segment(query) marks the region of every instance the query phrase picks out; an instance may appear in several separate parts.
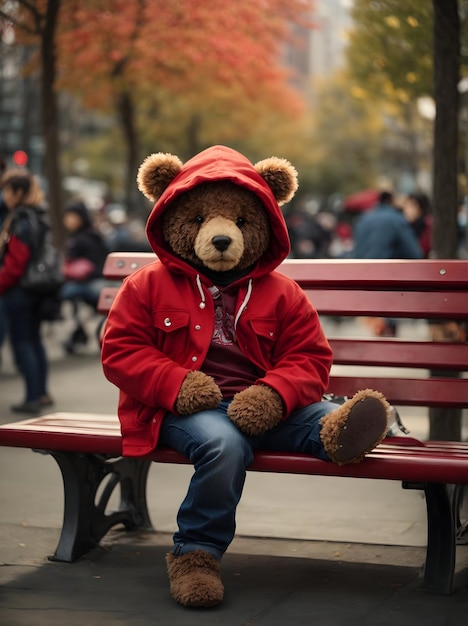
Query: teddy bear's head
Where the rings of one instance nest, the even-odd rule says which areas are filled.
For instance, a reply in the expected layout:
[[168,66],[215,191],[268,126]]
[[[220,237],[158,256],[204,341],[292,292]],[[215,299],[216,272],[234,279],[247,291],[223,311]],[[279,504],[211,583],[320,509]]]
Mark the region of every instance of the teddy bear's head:
[[150,155],[141,165],[137,179],[139,188],[145,196],[156,203],[147,225],[148,238],[158,254],[166,246],[178,256],[193,265],[217,272],[236,270],[242,271],[254,265],[269,249],[278,229],[275,221],[280,221],[276,207],[292,198],[297,187],[297,173],[288,161],[274,157],[261,161],[254,166],[238,153],[222,146],[217,146],[198,155],[184,166],[177,156],[162,153]]
[[243,270],[259,259],[268,247],[270,236],[270,227],[266,212],[259,198],[252,192],[229,181],[203,182],[178,196],[163,215],[162,224],[164,237],[174,251],[183,258],[197,265],[205,266],[214,271],[226,271],[236,268]]

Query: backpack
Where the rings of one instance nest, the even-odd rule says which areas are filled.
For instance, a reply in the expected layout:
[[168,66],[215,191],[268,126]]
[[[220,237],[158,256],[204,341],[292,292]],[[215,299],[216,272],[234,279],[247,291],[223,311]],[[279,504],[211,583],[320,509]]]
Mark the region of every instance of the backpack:
[[64,281],[64,277],[62,271],[62,265],[59,252],[52,242],[52,234],[49,226],[43,218],[33,209],[21,209],[22,213],[26,216],[30,225],[32,242],[31,257],[25,272],[20,281],[21,286],[29,292],[35,295],[43,297],[49,297],[57,294]]

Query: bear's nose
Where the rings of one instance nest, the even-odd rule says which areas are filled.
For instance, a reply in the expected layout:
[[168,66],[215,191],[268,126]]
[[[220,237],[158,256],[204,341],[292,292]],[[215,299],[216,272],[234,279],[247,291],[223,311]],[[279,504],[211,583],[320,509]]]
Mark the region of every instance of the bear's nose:
[[229,246],[231,244],[232,240],[229,236],[221,235],[217,235],[219,236],[214,236],[212,239],[212,243],[215,248],[219,251],[222,252],[226,250]]

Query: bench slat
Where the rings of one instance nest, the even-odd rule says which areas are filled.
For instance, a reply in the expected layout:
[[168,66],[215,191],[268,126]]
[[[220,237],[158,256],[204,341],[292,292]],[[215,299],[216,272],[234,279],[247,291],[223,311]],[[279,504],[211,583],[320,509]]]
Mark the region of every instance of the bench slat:
[[[300,283],[303,288],[337,288],[341,287],[356,288],[362,287],[393,288],[399,289],[408,288],[452,289],[452,287],[468,289],[468,263],[464,264],[453,260],[371,260],[309,259],[305,260],[287,259],[280,265],[280,271]],[[155,260],[156,256],[152,253],[132,253],[116,252],[108,255],[104,268],[104,277],[114,280],[119,280]],[[318,270],[314,273],[314,265]]]
[[[454,260],[399,260],[315,259],[300,260],[288,259],[283,262],[279,268],[281,272],[297,281],[304,289],[313,288],[337,288],[341,287],[357,289],[361,288],[416,289],[448,289],[455,288],[468,290],[468,262],[464,263]],[[317,271],[313,271],[316,265]]]
[[465,484],[468,479],[468,456],[464,458],[449,456],[443,453],[426,456],[419,456],[411,454],[403,455],[397,455],[381,452],[376,448],[365,460],[358,464],[340,466],[305,455],[281,453],[277,452],[263,452],[257,455],[253,464],[249,469],[257,471],[333,476],[424,482],[444,482],[456,484]]
[[[309,455],[293,453],[261,451],[255,453],[254,461],[248,469],[252,471],[271,472],[344,477],[353,478],[373,478],[389,480],[410,481],[447,482],[455,484],[464,484],[468,479],[468,455],[452,455],[448,457],[443,449],[423,454],[414,454],[412,449],[405,452],[405,448],[379,446],[360,463],[342,466],[318,459]],[[160,448],[151,455],[152,460],[165,463],[187,464],[191,462],[182,455],[169,448]]]
[[[424,445],[410,437],[392,437],[379,446],[363,462],[353,465],[340,466],[303,454],[261,451],[256,453],[254,462],[249,469],[255,471],[291,473],[413,481],[447,482],[457,484],[468,483],[468,449],[460,442],[428,442]],[[121,436],[118,418],[114,415],[56,413],[0,426],[0,445],[37,449],[106,455],[117,457],[121,455]],[[168,448],[161,447],[147,457],[155,462],[173,463],[190,463],[187,458]]]
[[[359,291],[349,290],[318,290],[306,290],[307,296],[319,313],[323,315],[340,316],[380,316],[384,314],[388,316],[414,318],[420,319],[422,309],[426,318],[466,319],[468,307],[468,295],[462,292],[444,291],[434,293],[428,292]],[[104,314],[108,313],[118,291],[118,287],[104,287],[100,294],[98,305],[98,310]]]
[[331,375],[328,392],[333,393],[337,396],[346,395],[351,397],[357,390],[370,388],[381,391],[391,404],[398,405],[464,408],[468,405],[468,379],[443,378],[435,377],[427,379],[357,376],[348,377]]
[[456,370],[465,371],[468,367],[468,344],[440,342],[392,340],[388,339],[350,339],[331,338],[329,341],[333,351],[334,363],[344,365],[368,365],[388,367],[409,367],[414,368]]
[[466,319],[468,307],[468,295],[462,292],[452,291],[431,292],[379,291],[349,290],[317,290],[305,292],[319,313],[323,315],[342,316],[377,316],[414,318],[421,319],[423,310],[425,319],[443,318],[450,319]]

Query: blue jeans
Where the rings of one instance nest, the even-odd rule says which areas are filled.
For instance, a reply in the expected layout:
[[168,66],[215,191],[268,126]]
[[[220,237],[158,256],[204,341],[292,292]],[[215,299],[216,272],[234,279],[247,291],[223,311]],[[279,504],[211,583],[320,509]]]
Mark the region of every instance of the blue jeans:
[[78,303],[81,301],[96,309],[98,302],[101,289],[107,284],[107,280],[100,278],[97,278],[82,282],[72,280],[66,281],[63,285],[60,292],[60,300],[68,300],[72,302],[74,313],[76,313],[78,309]]
[[47,359],[40,333],[40,320],[36,314],[36,303],[33,297],[20,286],[15,286],[4,294],[3,301],[9,336],[15,362],[18,369],[23,378],[25,385],[25,402],[32,402],[38,401],[42,395],[47,395]]
[[220,559],[233,539],[236,525],[235,520],[236,510],[244,485],[247,467],[253,462],[254,450],[260,449],[310,454],[329,461],[320,439],[320,419],[337,407],[332,403],[323,401],[309,405],[292,413],[287,419],[270,431],[260,436],[249,436],[241,432],[227,417],[229,402],[223,401],[217,409],[204,411],[188,416],[166,415],[161,430],[160,443],[175,449],[189,458],[193,464],[195,471],[192,477],[187,494],[179,510],[177,519],[178,529],[174,536],[174,553],[180,555],[198,549],[208,552]]

